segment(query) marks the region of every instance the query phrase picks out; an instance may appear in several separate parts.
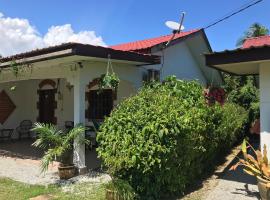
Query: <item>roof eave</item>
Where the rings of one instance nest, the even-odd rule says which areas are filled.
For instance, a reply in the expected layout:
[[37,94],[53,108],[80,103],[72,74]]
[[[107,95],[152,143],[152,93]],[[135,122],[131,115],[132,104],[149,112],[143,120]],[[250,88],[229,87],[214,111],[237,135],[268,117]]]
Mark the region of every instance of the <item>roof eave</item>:
[[270,58],[270,46],[264,46],[260,47],[254,47],[246,49],[239,49],[228,51],[218,52],[209,54],[205,54],[206,60],[206,65],[210,67],[212,66],[228,64],[245,62],[256,61],[269,60]]
[[101,58],[108,58],[108,54],[114,60],[122,60],[140,63],[152,64],[156,64],[160,63],[160,57],[151,55],[145,55],[133,52],[122,51],[104,47],[90,45],[75,43],[69,43],[56,46],[33,51],[15,55],[13,56],[0,59],[0,67],[4,68],[10,66],[10,61],[16,61],[16,63],[22,63],[27,64],[64,57],[77,55],[78,56],[83,56]]

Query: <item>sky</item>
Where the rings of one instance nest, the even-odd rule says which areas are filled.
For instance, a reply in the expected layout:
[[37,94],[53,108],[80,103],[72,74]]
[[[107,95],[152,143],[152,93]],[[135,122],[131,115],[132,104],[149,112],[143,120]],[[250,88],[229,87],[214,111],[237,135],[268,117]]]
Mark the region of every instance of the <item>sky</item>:
[[[102,0],[42,0],[0,0],[0,54],[6,56],[17,53],[43,47],[60,44],[64,42],[79,42],[105,46],[149,38],[164,35],[172,33],[164,24],[167,20],[178,21],[182,11],[186,12],[184,23],[185,31],[204,27],[210,23],[230,12],[251,1],[252,0]],[[270,29],[270,0],[265,0],[260,3],[221,23],[213,27],[206,30],[207,36],[214,51],[221,51],[225,49],[231,49],[235,48],[236,41],[252,23],[259,22]]]

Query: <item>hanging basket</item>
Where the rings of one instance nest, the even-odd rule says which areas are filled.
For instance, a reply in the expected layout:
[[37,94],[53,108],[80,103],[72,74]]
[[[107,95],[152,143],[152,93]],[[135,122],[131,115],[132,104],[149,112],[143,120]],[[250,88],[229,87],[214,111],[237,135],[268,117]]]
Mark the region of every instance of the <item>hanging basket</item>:
[[100,89],[111,88],[117,89],[120,81],[118,77],[115,73],[110,73],[112,74],[106,74],[100,77],[102,78],[100,78],[99,87]]
[[111,88],[117,90],[120,80],[116,74],[114,73],[113,68],[110,57],[110,54],[108,57],[108,61],[106,74],[102,75],[100,78],[99,85],[99,89],[102,90],[106,88]]

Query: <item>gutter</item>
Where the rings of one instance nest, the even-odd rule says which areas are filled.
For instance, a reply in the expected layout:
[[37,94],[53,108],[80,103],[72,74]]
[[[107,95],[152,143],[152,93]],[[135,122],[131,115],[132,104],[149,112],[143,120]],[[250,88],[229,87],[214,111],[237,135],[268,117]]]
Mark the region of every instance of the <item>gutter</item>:
[[[67,50],[63,50],[55,52],[45,54],[31,57],[27,58],[16,59],[16,63],[19,64],[28,64],[38,62],[45,61],[47,60],[59,58],[69,56],[76,55],[73,53],[75,53],[73,49],[65,49]],[[8,62],[0,63],[0,68],[5,68],[9,67],[12,61],[6,61]]]

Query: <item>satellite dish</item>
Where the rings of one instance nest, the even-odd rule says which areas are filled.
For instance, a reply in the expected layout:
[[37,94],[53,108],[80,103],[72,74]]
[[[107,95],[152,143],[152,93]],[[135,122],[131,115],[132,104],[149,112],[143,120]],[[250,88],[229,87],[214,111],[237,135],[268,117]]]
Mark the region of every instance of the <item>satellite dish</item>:
[[175,31],[180,31],[184,30],[184,26],[182,24],[180,29],[180,24],[178,22],[170,21],[166,21],[165,24],[167,27]]

